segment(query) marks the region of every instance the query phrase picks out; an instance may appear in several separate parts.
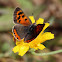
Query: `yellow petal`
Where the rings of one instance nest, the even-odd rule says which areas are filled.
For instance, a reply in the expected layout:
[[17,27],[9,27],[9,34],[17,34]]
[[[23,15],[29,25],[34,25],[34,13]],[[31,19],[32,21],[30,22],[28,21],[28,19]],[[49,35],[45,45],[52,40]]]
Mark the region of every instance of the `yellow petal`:
[[23,39],[19,41],[16,39],[16,45],[22,44],[21,45],[24,43],[24,39]]
[[43,41],[50,40],[50,39],[54,39],[54,34],[53,34],[50,32],[45,32],[42,36],[43,39],[44,37]]
[[46,28],[50,25],[49,23],[45,23],[45,25],[42,30],[41,33],[42,34]]
[[19,46],[15,46],[15,47],[11,50],[15,53],[19,51]]
[[43,24],[44,20],[45,19],[39,18],[36,22],[36,24]]
[[29,46],[27,45],[28,46],[24,45],[26,46],[23,45],[21,47],[20,45],[19,55],[23,56],[29,49]]
[[[43,50],[45,47],[45,46],[39,43],[34,44],[36,43],[31,43],[30,48],[33,48],[37,50],[39,49]],[[32,45],[33,45],[33,46],[32,47]]]
[[34,46],[29,48],[35,48],[33,49],[38,50],[38,46]]
[[35,23],[35,20],[33,16],[29,16],[30,20],[31,20],[32,24]]
[[37,40],[39,40],[40,43],[42,43],[47,40],[54,39],[54,34],[53,34],[51,32],[47,32],[43,33],[41,36],[40,34]]
[[37,44],[39,49],[42,50],[47,47],[45,47],[45,46],[39,43],[40,44]]
[[37,50],[38,48],[37,43],[31,42],[29,44],[31,49],[32,48],[33,48]]

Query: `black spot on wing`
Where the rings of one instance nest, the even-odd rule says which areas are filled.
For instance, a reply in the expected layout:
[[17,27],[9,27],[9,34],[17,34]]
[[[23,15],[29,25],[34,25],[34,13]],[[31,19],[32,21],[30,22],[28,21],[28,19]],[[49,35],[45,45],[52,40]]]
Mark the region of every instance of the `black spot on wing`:
[[19,20],[19,24],[20,22],[22,20]]
[[17,23],[16,16],[15,14],[14,18],[14,22]]
[[27,20],[26,18],[25,21]]
[[24,18],[26,16],[24,15],[21,17]]
[[24,12],[20,12],[20,13],[17,14],[19,15],[24,14],[22,13]]
[[18,40],[18,37],[17,38]]
[[20,15],[18,18],[19,21],[20,17]]

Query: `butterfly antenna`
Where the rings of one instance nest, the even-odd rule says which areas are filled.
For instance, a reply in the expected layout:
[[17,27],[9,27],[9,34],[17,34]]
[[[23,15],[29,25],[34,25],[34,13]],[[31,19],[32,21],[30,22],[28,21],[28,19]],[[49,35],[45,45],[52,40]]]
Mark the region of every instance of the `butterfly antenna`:
[[32,17],[34,15],[32,12]]

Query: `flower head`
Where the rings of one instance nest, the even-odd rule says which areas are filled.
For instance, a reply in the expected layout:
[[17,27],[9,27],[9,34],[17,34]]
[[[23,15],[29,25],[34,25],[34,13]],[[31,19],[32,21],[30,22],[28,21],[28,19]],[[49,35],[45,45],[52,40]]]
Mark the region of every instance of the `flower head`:
[[[22,56],[30,49],[28,48],[33,48],[37,50],[39,49],[42,50],[46,47],[40,43],[42,43],[46,41],[47,40],[53,39],[54,38],[54,34],[53,34],[50,32],[45,32],[44,34],[44,30],[49,26],[49,23],[45,23],[45,25],[40,33],[35,39],[28,43],[25,43],[24,40],[25,39],[23,39],[19,41],[16,39],[16,45],[13,49],[13,50],[14,53],[18,52],[19,55]],[[36,24],[43,24],[44,20],[45,19],[39,18],[36,22]],[[31,18],[32,24],[35,23],[35,20],[33,16],[29,16],[30,20]]]

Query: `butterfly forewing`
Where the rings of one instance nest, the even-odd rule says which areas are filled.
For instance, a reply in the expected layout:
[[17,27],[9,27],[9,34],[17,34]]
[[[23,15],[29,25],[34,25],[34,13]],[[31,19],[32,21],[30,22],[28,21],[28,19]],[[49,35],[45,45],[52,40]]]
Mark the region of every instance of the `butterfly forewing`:
[[31,24],[31,20],[30,22],[29,18],[27,18],[22,10],[23,9],[21,9],[18,7],[17,7],[14,12],[14,22],[18,24],[23,24],[21,25],[27,26]]

